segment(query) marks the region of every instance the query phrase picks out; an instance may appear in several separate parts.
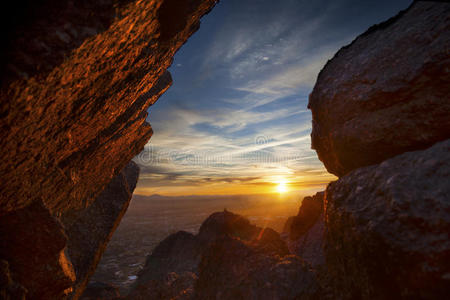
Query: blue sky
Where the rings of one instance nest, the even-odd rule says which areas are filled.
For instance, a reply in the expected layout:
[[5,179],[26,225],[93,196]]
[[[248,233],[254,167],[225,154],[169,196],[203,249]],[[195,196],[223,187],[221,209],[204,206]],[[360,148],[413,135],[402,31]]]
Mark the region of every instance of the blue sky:
[[334,53],[372,25],[387,19],[411,4],[412,0],[378,1],[319,1],[281,0],[277,1],[259,0],[222,0],[202,21],[201,27],[178,52],[170,69],[174,82],[172,86],[149,110],[148,120],[152,125],[154,134],[144,151],[134,159],[141,165],[141,175],[136,193],[145,194],[159,193],[167,195],[261,193],[275,191],[280,182],[285,182],[291,192],[323,189],[327,182],[335,179],[328,174],[310,146],[311,114],[306,108],[308,96],[314,85],[317,75],[326,62]]

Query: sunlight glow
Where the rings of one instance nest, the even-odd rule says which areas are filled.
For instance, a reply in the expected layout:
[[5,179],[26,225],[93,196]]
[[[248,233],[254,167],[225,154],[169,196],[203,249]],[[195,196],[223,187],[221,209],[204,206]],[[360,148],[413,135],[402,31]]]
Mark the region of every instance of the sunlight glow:
[[287,192],[287,188],[286,183],[285,181],[280,181],[277,186],[277,189],[278,193],[283,193]]

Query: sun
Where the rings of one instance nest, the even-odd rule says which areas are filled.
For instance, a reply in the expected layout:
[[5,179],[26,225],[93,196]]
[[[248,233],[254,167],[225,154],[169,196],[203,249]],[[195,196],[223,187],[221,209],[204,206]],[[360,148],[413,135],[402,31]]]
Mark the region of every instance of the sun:
[[287,192],[287,186],[285,181],[280,181],[277,186],[277,189],[278,193],[283,193]]

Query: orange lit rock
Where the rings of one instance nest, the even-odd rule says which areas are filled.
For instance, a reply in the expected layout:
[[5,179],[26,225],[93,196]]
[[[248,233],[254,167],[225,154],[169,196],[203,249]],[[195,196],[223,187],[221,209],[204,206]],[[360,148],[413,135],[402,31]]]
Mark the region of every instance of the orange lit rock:
[[[115,186],[126,195],[117,201],[105,201],[98,198],[104,189],[115,189],[107,184],[122,171],[131,159],[142,150],[152,134],[152,129],[146,121],[147,110],[171,84],[170,74],[166,71],[179,47],[199,28],[200,18],[214,6],[216,0],[188,1],[164,0],[124,1],[109,0],[100,1],[66,1],[18,3],[1,19],[8,22],[5,44],[1,54],[0,113],[0,154],[2,158],[0,165],[0,222],[1,242],[8,241],[8,247],[2,247],[0,259],[9,265],[0,276],[9,278],[21,285],[36,299],[57,299],[74,287],[73,299],[78,297],[98,261],[111,234],[124,212],[120,209],[106,219],[99,220],[98,201],[102,201],[101,210],[113,209],[115,204],[126,209],[133,188],[123,185]],[[21,236],[14,234],[28,228],[39,229],[42,224],[47,229],[38,235],[27,234],[23,241]],[[84,233],[90,230],[97,220],[105,227],[87,240]],[[12,215],[23,221],[11,227],[7,221]],[[36,257],[31,266],[25,266],[33,256],[30,251],[46,253]],[[65,255],[66,260],[62,261],[59,252],[66,248]],[[41,273],[49,265],[52,271]],[[41,242],[44,238],[49,240],[47,245]],[[76,278],[68,274],[75,271]],[[37,214],[36,218],[28,217]]]

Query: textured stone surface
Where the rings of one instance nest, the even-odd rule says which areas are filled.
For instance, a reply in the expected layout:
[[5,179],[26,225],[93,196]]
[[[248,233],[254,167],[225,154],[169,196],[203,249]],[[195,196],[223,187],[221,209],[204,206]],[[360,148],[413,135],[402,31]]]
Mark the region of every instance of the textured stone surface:
[[90,276],[94,273],[103,252],[113,233],[119,224],[128,207],[132,194],[137,182],[139,173],[139,168],[134,162],[130,162],[109,184],[96,200],[87,208],[73,213],[69,216],[64,216],[62,220],[65,226],[68,239],[68,253],[73,265],[76,276],[76,282],[73,288],[75,290],[69,297],[76,299],[82,294],[84,289],[88,282]]
[[[171,76],[166,70],[171,63],[175,52],[199,27],[200,17],[210,10],[217,1],[142,0],[58,1],[16,3],[10,14],[2,12],[2,22],[8,23],[6,37],[7,41],[1,51],[0,116],[0,222],[1,243],[0,258],[8,263],[8,269],[13,281],[27,289],[30,296],[36,299],[58,299],[71,290],[77,274],[74,298],[78,297],[126,207],[132,189],[121,179],[116,177],[132,158],[142,150],[152,134],[151,126],[146,122],[147,110],[171,84]],[[107,188],[115,193],[110,199],[100,194],[114,177],[115,182]]]
[[204,252],[199,269],[199,278],[195,286],[195,299],[317,299],[318,286],[314,275],[299,257],[292,255],[282,256],[270,254],[253,247],[239,239],[229,237],[225,237],[218,240]]
[[327,227],[326,248],[327,274],[331,280],[331,290],[346,299],[445,299],[450,293],[450,165],[450,140],[445,140],[426,150],[406,153],[385,161],[378,165],[361,168],[350,173],[327,187],[325,199]]
[[378,163],[403,152],[424,149],[439,141],[450,138],[450,54],[450,3],[431,1],[415,1],[408,10],[381,24],[374,26],[354,40],[351,44],[341,49],[326,65],[320,73],[313,91],[310,96],[309,103],[313,118],[312,145],[329,172],[341,176],[356,168]]
[[[172,61],[175,52],[199,26],[199,18],[211,9],[216,0],[184,1],[182,6],[175,0],[147,0],[143,1],[123,1],[120,5],[114,1],[105,1],[72,10],[72,1],[49,1],[55,5],[53,9],[39,13],[26,24],[15,28],[17,39],[10,42],[7,61],[13,63],[19,61],[27,65],[15,64],[12,69],[18,69],[8,73],[8,81],[2,81],[0,92],[0,152],[2,159],[0,166],[0,214],[29,205],[35,198],[40,198],[48,208],[56,213],[87,207],[111,180],[140,151],[151,136],[151,127],[146,123],[147,109],[170,85],[170,78],[165,71]],[[84,19],[89,19],[87,28],[80,27]],[[68,35],[69,46],[63,46]]]
[[[148,258],[146,264],[140,273],[138,279],[127,298],[131,299],[204,299],[217,294],[218,299],[269,299],[264,297],[277,297],[281,298],[300,294],[304,288],[305,295],[318,292],[314,274],[307,269],[306,265],[300,258],[290,255],[286,245],[277,232],[269,228],[260,228],[252,224],[242,216],[225,211],[213,214],[204,221],[198,235],[193,235],[182,231],[170,236],[160,243]],[[235,279],[224,286],[223,284],[231,277]],[[241,298],[229,298],[233,295],[239,294]],[[231,294],[227,293],[228,288],[232,288]],[[265,287],[257,291],[258,286]]]
[[301,257],[304,261],[308,262],[311,266],[316,267],[324,264],[325,261],[323,248],[324,242],[325,227],[323,211],[323,206],[324,192],[320,192],[311,197],[305,197],[302,202],[298,215],[289,218],[286,223],[283,231],[288,235],[286,239],[290,252]]

